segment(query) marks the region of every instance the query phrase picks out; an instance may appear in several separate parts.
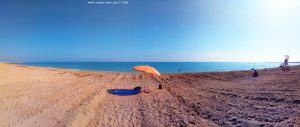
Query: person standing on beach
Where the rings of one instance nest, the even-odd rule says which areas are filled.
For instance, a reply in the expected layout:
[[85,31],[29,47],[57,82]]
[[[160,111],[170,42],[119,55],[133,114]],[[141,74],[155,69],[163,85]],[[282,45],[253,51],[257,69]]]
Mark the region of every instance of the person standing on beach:
[[288,61],[287,57],[284,61],[284,67],[287,67],[288,65]]

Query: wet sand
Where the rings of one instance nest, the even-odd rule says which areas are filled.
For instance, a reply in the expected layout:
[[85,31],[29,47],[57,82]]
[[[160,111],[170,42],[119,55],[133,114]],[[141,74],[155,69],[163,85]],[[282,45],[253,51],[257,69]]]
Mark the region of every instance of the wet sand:
[[[120,126],[195,126],[199,127],[218,126],[300,126],[300,66],[292,67],[290,72],[282,72],[278,69],[264,70],[259,70],[260,77],[255,78],[251,77],[251,71],[218,72],[214,73],[195,73],[163,74],[160,81],[151,76],[139,73],[118,73],[82,71],[41,67],[32,67],[6,63],[0,63],[0,127],[12,126],[33,127],[71,126],[75,127],[86,126],[111,126],[113,127]],[[118,96],[107,93],[107,89],[119,88],[124,89],[131,89],[136,86],[149,87],[150,93],[142,93],[132,96]],[[160,82],[163,86],[162,90],[157,89]]]

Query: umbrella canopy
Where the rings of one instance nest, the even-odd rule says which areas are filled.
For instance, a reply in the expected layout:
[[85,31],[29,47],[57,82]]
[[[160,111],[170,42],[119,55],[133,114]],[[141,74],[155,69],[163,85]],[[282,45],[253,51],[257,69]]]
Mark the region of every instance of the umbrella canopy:
[[153,67],[146,65],[142,65],[138,66],[134,66],[132,69],[139,71],[144,72],[151,75],[160,76],[161,74]]

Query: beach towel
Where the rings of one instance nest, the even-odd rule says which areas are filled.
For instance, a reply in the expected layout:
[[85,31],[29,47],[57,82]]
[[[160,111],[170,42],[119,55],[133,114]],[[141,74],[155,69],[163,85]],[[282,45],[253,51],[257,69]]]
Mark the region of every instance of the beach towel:
[[114,95],[126,96],[131,95],[135,95],[140,93],[141,87],[136,87],[133,89],[108,89],[107,92]]

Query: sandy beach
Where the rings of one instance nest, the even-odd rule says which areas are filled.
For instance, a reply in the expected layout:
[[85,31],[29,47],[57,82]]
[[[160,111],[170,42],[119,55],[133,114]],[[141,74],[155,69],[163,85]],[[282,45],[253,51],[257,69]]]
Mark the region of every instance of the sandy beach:
[[[0,127],[50,127],[71,126],[75,127],[94,126],[104,127],[109,126],[115,127],[126,126],[167,126],[193,126],[197,127],[218,126],[300,126],[300,66],[293,66],[289,72],[281,72],[278,68],[267,70],[259,70],[260,77],[255,78],[251,77],[251,71],[216,72],[206,73],[191,73],[163,74],[158,82],[154,77],[140,73],[125,73],[85,71],[25,66],[6,63],[0,63]],[[126,89],[131,89],[136,86],[149,87],[150,93],[142,93],[132,96],[118,96],[107,93],[107,89],[119,88]],[[163,86],[162,91],[156,88],[160,82]]]

